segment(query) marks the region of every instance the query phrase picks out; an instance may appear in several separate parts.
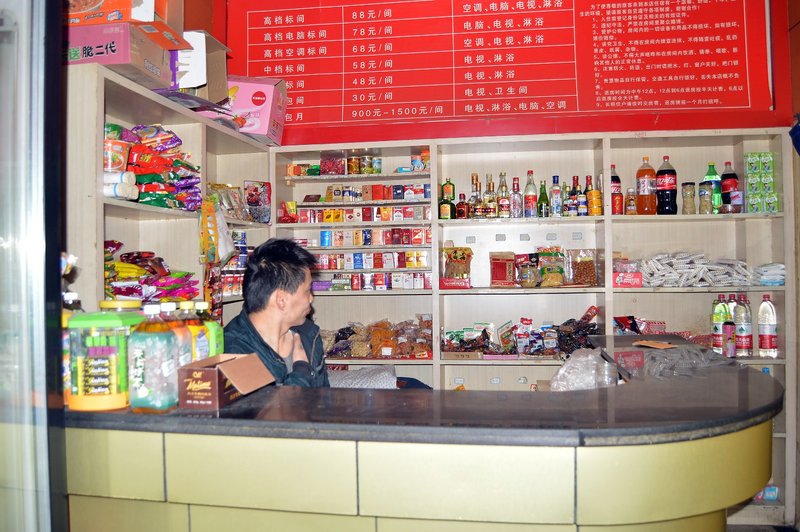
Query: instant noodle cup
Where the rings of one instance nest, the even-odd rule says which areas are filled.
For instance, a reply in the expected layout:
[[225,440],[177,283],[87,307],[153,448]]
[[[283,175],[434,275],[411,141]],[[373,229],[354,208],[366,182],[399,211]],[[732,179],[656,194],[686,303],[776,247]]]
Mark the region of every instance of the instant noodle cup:
[[104,168],[105,171],[125,171],[127,164],[131,144],[124,141],[112,139],[105,139],[104,142],[103,156]]

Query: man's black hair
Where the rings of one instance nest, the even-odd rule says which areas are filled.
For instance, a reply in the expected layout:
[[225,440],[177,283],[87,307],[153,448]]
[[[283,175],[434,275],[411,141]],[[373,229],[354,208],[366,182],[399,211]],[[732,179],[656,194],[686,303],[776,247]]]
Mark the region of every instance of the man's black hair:
[[243,283],[244,310],[249,313],[257,312],[265,308],[270,297],[275,290],[280,289],[293,294],[305,280],[305,270],[312,270],[316,262],[315,257],[305,249],[292,240],[273,238],[259,245],[248,258]]

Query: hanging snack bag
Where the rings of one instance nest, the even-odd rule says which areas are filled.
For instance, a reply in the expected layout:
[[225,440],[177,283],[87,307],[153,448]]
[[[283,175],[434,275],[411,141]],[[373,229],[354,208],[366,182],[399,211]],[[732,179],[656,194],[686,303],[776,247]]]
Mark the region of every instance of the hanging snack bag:
[[558,287],[564,285],[565,261],[563,250],[559,245],[554,247],[540,248],[538,252],[539,258],[539,271],[541,279],[541,287]]

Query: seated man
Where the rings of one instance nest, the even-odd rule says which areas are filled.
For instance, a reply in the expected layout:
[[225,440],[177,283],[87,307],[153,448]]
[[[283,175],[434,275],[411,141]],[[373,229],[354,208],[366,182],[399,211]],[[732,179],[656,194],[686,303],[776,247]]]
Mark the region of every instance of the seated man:
[[311,269],[315,263],[315,258],[306,250],[291,240],[271,239],[256,248],[248,259],[243,282],[243,311],[224,327],[225,353],[256,353],[275,378],[276,383],[308,387],[330,386],[325,363],[323,345],[319,327],[307,317],[311,312],[313,297],[311,290]]

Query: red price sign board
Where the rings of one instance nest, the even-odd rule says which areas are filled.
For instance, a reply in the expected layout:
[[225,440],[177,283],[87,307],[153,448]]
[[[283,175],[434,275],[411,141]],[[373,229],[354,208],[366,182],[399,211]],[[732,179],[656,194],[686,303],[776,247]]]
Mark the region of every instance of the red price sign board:
[[[634,129],[684,129],[788,125],[791,120],[787,73],[777,74],[778,65],[788,71],[788,44],[784,36],[769,42],[768,19],[775,35],[787,27],[785,0],[773,1],[770,13],[764,0],[419,0],[363,0],[348,2],[329,0],[287,0],[277,3],[254,0],[229,1],[228,25],[231,74],[285,78],[289,97],[284,144]],[[780,97],[787,110],[776,111],[773,81],[787,83]],[[771,68],[770,45],[774,58],[782,63]]]

